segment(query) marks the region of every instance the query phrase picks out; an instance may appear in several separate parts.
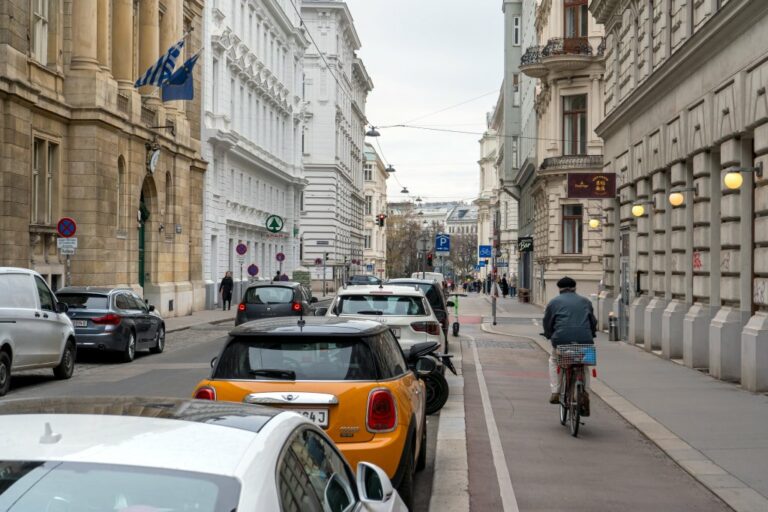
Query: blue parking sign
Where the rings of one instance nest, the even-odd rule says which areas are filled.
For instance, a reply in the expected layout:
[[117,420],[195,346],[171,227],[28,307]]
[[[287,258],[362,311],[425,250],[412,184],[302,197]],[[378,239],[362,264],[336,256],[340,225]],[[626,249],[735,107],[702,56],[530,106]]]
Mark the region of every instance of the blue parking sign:
[[490,245],[480,245],[479,248],[479,258],[491,258],[492,256],[492,246]]
[[442,233],[438,233],[435,237],[435,251],[440,252],[450,252],[450,235]]

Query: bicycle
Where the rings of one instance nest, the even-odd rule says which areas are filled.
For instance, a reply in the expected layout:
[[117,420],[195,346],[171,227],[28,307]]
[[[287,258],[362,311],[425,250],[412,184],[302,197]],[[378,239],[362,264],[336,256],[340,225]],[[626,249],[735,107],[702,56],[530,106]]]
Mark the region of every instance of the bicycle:
[[568,423],[570,432],[573,437],[577,437],[581,421],[582,410],[586,396],[584,367],[596,365],[596,350],[594,345],[578,344],[555,346],[554,355],[560,377],[560,423],[564,426]]

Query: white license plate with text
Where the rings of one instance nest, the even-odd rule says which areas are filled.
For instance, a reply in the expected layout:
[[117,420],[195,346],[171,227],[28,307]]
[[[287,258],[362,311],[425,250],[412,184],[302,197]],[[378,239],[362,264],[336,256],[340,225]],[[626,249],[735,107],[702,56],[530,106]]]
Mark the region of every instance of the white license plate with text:
[[396,338],[400,338],[401,334],[401,329],[398,327],[392,327],[391,330]]
[[74,327],[87,327],[88,322],[86,321],[88,320],[75,320],[73,323]]
[[300,414],[311,421],[318,426],[322,428],[327,428],[328,424],[328,409],[291,409],[296,413]]

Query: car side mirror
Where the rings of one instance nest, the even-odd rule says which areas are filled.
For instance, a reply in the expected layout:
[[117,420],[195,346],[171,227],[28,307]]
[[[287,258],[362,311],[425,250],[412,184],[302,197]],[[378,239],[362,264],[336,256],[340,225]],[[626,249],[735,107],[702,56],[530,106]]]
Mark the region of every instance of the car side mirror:
[[148,310],[151,312],[155,311],[155,306],[153,305],[149,305]]
[[423,377],[428,375],[432,373],[437,369],[437,365],[434,359],[429,357],[420,357],[417,361],[415,366],[416,372],[419,377]]
[[447,301],[446,304],[447,307],[454,307],[455,303],[452,301]]
[[218,357],[214,357],[211,361],[210,364],[211,368],[213,368],[215,367],[218,360]]
[[312,304],[313,303],[317,303],[318,301],[317,297],[311,297],[309,302]]
[[394,492],[391,482],[386,473],[376,465],[365,462],[359,462],[357,468],[356,482],[359,494],[363,503],[384,503],[392,499]]
[[57,302],[56,307],[57,314],[58,313],[65,313],[67,312],[69,308],[67,303],[61,302]]
[[321,308],[317,308],[314,313],[314,316],[325,316],[327,312],[328,308],[326,307],[319,307]]

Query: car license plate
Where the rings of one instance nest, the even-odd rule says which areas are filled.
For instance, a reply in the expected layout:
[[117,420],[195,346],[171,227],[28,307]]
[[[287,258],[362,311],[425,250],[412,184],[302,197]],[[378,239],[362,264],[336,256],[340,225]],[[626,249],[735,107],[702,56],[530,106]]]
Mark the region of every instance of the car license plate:
[[88,320],[76,320],[73,323],[75,328],[76,327],[87,327],[88,322],[86,321]]
[[396,338],[400,338],[401,333],[401,329],[398,327],[392,327],[391,330]]
[[291,409],[295,412],[300,414],[314,423],[318,426],[322,428],[327,428],[328,424],[328,409]]

